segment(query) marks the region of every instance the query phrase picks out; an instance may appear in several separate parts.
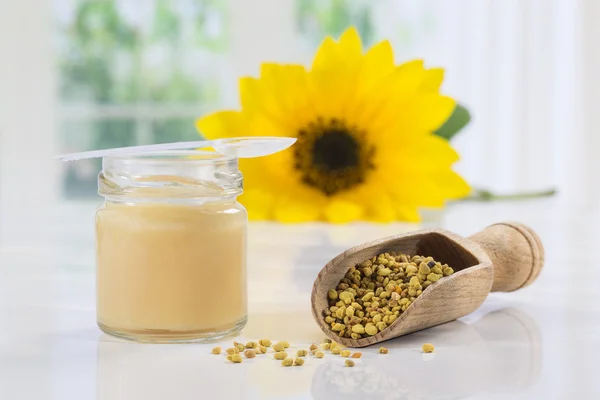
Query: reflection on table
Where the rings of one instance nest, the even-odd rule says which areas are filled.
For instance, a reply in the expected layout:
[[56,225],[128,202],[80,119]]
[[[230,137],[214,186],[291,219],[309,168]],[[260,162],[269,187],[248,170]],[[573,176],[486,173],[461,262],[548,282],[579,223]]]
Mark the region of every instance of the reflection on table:
[[[456,321],[383,344],[391,350],[389,355],[368,353],[352,368],[347,368],[338,362],[331,361],[318,367],[314,376],[311,390],[314,399],[334,399],[342,397],[346,400],[355,399],[385,399],[390,398],[413,399],[460,399],[476,394],[517,392],[526,388],[538,379],[542,354],[540,330],[533,319],[515,309],[505,309],[489,313],[471,325]],[[436,351],[431,354],[423,354],[420,350],[421,345],[427,342],[435,343]]]
[[[527,388],[538,379],[542,354],[540,330],[534,320],[516,309],[511,308],[488,313],[472,324],[456,321],[384,343],[391,350],[388,355],[376,354],[376,348],[362,349],[363,355],[354,368],[344,367],[341,357],[328,354],[321,360],[309,357],[304,367],[284,368],[270,354],[249,360],[240,365],[228,364],[223,356],[208,355],[210,346],[194,345],[144,345],[123,341],[104,335],[98,340],[97,400],[144,400],[176,398],[291,398],[306,394],[307,387],[315,399],[380,399],[394,398],[417,399],[459,399],[474,395],[484,396],[491,393],[517,393]],[[436,351],[431,354],[422,354],[419,347],[426,342],[435,343]],[[290,348],[290,355],[297,350]]]

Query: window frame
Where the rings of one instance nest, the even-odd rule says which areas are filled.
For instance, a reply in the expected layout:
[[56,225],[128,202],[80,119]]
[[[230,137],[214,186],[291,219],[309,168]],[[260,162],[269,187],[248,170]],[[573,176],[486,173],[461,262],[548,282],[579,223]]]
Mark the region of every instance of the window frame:
[[[236,108],[238,103],[237,77],[245,75],[258,75],[260,64],[266,60],[282,62],[297,62],[303,58],[299,46],[289,45],[298,40],[296,32],[296,0],[257,0],[251,4],[244,0],[225,0],[228,37],[229,41],[227,53],[219,55],[219,79],[221,103],[221,108]],[[187,118],[194,119],[214,109],[212,105],[188,103],[174,103],[86,104],[63,101],[57,96],[57,122],[91,121],[125,119],[133,121],[135,129],[134,136],[136,144],[152,144],[152,122],[174,118]],[[272,54],[277,54],[280,59],[272,60]],[[274,29],[278,31],[278,35],[272,35]],[[81,201],[68,198],[67,201]]]

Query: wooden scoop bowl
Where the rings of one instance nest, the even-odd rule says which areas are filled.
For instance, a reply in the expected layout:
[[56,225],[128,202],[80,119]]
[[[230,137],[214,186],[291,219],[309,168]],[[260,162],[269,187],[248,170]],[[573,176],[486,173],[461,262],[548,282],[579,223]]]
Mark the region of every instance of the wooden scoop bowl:
[[[538,276],[543,266],[544,251],[539,237],[528,227],[520,223],[504,222],[492,225],[466,239],[455,234],[441,229],[426,230],[384,238],[354,247],[335,257],[319,273],[314,283],[311,298],[313,317],[324,333],[330,338],[348,347],[364,347],[451,321],[471,313],[480,306],[491,291],[506,292],[517,290],[531,284]],[[436,261],[448,264],[456,272],[427,287],[419,297],[387,328],[375,335],[359,339],[340,338],[324,320],[324,312],[328,306],[328,290],[335,287],[351,267],[384,252],[400,252],[410,255],[432,256]]]

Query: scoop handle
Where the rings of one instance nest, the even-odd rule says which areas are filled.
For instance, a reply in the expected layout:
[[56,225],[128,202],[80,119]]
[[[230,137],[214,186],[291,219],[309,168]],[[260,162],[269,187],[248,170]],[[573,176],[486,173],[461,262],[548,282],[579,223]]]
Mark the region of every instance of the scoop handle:
[[512,222],[502,222],[488,227],[482,231],[469,237],[469,239],[479,244],[487,254],[492,261],[494,274],[491,292],[507,292],[514,291],[529,285],[537,278],[543,266],[544,260],[544,250],[541,241],[536,233],[530,228],[520,223]]

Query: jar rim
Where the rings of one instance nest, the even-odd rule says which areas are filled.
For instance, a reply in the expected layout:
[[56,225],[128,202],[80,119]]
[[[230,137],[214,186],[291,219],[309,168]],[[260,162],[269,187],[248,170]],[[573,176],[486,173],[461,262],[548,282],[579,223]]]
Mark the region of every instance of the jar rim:
[[225,155],[215,152],[199,150],[166,150],[168,151],[149,152],[107,156],[103,157],[103,167],[98,180],[99,194],[109,199],[123,198],[129,200],[135,198],[139,200],[144,199],[155,201],[160,198],[183,199],[220,198],[236,196],[242,193],[242,175],[238,167],[238,158]]

